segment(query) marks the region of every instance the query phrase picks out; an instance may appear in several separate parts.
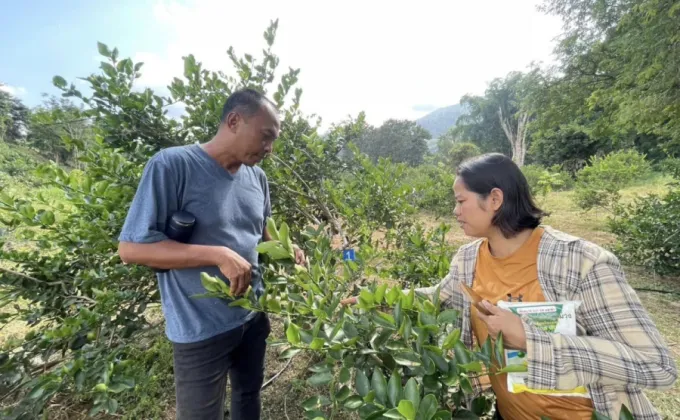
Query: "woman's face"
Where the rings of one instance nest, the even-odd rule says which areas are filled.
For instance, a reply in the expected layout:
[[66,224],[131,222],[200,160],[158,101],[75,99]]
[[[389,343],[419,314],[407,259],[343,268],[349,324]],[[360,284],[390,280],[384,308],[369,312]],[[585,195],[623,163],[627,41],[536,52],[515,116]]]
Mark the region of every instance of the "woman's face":
[[467,189],[466,185],[461,177],[457,177],[453,187],[456,203],[454,210],[454,214],[459,224],[467,236],[474,237],[488,237],[490,231],[493,227],[492,220],[502,201],[502,192],[496,188],[484,199],[478,194]]

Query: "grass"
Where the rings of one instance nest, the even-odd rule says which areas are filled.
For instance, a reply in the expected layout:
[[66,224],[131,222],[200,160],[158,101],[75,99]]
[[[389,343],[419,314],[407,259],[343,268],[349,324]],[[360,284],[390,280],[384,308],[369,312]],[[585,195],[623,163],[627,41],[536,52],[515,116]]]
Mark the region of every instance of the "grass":
[[[289,420],[304,418],[301,402],[318,392],[306,384],[307,368],[315,362],[309,354],[301,353],[294,358],[290,366],[262,393],[262,419]],[[616,238],[606,231],[607,213],[602,210],[583,212],[575,205],[572,191],[550,193],[546,197],[538,199],[540,205],[552,213],[544,222],[555,228],[603,245],[611,244]],[[172,365],[171,348],[165,337],[160,337],[154,347],[159,357],[153,357],[155,374],[137,388],[140,400],[131,404],[136,408],[123,418],[134,418],[145,413],[147,418],[174,419],[174,389],[172,385]],[[680,361],[680,305],[676,295],[644,291],[639,291],[639,296],[675,355],[676,361]],[[628,280],[634,287],[680,292],[680,279],[662,278],[634,267],[627,267]],[[672,390],[665,392],[648,391],[647,394],[665,419],[680,418],[680,385],[676,385]],[[12,194],[31,196],[39,189],[56,198],[62,196],[60,191],[46,187],[37,187],[29,182],[16,182],[16,177],[9,177],[3,171],[2,163],[0,158],[0,188]],[[663,193],[668,178],[656,176],[651,179],[642,181],[623,191],[623,200],[631,200],[636,194]],[[438,219],[431,215],[423,213],[418,217],[430,229],[443,222],[453,225],[446,239],[452,244],[459,246],[471,240],[464,235],[451,216]],[[48,418],[56,420],[85,418],[88,407],[72,406],[64,409],[57,403]],[[285,361],[278,358],[278,348],[270,346],[267,351],[265,381],[284,369]],[[0,332],[0,345],[8,339],[21,337],[26,331],[24,322],[16,321],[3,326]],[[280,319],[272,318],[272,338],[284,337],[283,324]],[[158,308],[150,308],[148,317],[156,319],[161,316]],[[115,418],[111,416],[99,416],[98,418]]]

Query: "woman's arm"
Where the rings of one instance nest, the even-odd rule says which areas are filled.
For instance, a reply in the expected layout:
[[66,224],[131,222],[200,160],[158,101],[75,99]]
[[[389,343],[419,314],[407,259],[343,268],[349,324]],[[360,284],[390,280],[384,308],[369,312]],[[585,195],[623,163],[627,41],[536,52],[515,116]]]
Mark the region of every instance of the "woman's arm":
[[677,379],[677,368],[668,347],[634,291],[626,281],[617,257],[604,249],[580,284],[580,291],[582,323],[586,326],[588,336],[572,336],[548,333],[524,322],[527,341],[528,377],[527,386],[534,389],[570,389],[591,384],[606,385],[633,386],[656,389],[669,389]]

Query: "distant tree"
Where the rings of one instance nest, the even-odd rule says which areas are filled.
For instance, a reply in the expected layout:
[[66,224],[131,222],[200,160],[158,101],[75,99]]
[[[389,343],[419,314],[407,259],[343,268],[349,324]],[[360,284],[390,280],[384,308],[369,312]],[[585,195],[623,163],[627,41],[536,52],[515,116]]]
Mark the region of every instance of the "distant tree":
[[[512,72],[502,79],[495,79],[489,85],[483,97],[466,96],[460,101],[470,109],[469,114],[460,118],[461,123],[459,130],[465,137],[473,140],[487,151],[508,152],[519,166],[523,166],[528,148],[528,132],[529,124],[534,112],[527,100],[532,92],[539,84],[539,73],[536,69],[528,73]],[[504,140],[508,146],[502,145]]]
[[677,68],[680,58],[677,35],[680,31],[680,9],[676,0],[639,0],[600,2],[588,0],[544,0],[543,10],[560,17],[564,23],[563,32],[556,51],[560,60],[554,71],[550,88],[542,95],[536,130],[545,131],[576,124],[593,139],[609,139],[618,148],[626,148],[631,140],[644,152],[650,151],[657,159],[661,151],[671,155],[680,153],[680,73]]
[[418,125],[414,121],[406,120],[400,120],[390,119],[378,128],[367,127],[364,133],[357,141],[357,145],[360,151],[368,156],[375,161],[382,157],[391,159],[394,162],[401,162],[406,163],[412,166],[416,166],[421,164],[427,151],[427,140],[431,138],[430,133],[426,130]]
[[58,163],[64,162],[73,158],[76,149],[70,146],[75,142],[83,144],[93,138],[92,128],[84,114],[83,108],[75,106],[71,101],[65,98],[58,99],[54,97],[50,97],[41,105],[31,110],[30,123],[31,127],[28,140],[32,145]]
[[463,142],[457,143],[448,151],[447,157],[446,155],[448,165],[454,170],[464,161],[470,158],[480,155],[481,151],[478,146],[473,143],[467,142]]
[[[0,89],[0,140],[14,142],[18,141],[26,137],[28,127],[29,111],[27,107],[17,98],[13,97],[10,93]],[[4,85],[0,84],[0,87]]]
[[331,125],[328,135],[326,137],[330,140],[337,141],[341,148],[340,155],[342,159],[347,161],[351,159],[353,155],[351,150],[346,146],[350,143],[357,144],[359,140],[371,127],[366,121],[366,116],[364,111],[361,111],[356,118],[350,116],[345,120],[339,123],[335,123]]

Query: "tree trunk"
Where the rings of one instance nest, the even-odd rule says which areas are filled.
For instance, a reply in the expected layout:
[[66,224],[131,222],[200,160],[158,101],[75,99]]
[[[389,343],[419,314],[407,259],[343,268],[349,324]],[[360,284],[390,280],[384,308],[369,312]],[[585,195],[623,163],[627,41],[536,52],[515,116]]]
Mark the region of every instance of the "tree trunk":
[[513,155],[512,156],[513,161],[520,167],[523,167],[526,153],[526,127],[529,116],[528,112],[524,111],[520,111],[517,116],[517,127],[515,131],[510,120],[503,115],[502,108],[499,106],[498,113],[500,122],[503,130],[510,143]]

